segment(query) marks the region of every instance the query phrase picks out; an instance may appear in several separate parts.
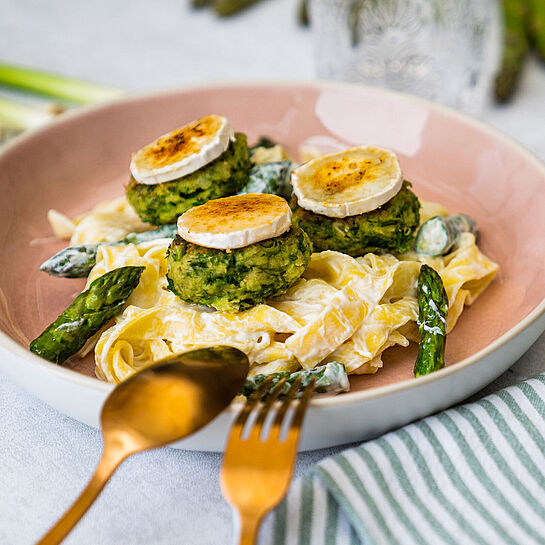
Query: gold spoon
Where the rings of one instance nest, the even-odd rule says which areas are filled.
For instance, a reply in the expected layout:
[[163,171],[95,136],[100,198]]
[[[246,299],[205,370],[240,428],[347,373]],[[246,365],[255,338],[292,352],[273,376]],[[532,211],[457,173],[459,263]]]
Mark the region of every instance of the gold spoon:
[[111,476],[124,459],[135,453],[163,446],[181,439],[205,426],[226,408],[243,387],[249,368],[248,359],[241,351],[230,347],[214,347],[189,352],[164,360],[133,375],[114,389],[105,401],[101,414],[101,425],[104,442],[102,457],[86,488],[63,516],[36,545],[52,545],[60,543],[87,511],[104,487]]

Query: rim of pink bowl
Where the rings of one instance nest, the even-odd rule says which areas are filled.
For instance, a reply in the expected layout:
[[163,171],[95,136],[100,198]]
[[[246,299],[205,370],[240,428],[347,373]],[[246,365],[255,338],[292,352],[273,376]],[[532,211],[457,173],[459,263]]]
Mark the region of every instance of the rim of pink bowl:
[[[421,104],[446,116],[457,119],[468,125],[505,143],[534,164],[542,173],[545,181],[545,165],[534,154],[500,131],[468,115],[453,109],[418,97],[395,91],[365,85],[321,80],[300,81],[296,80],[279,81],[269,80],[239,80],[211,82],[206,84],[192,84],[161,91],[129,94],[106,102],[84,106],[66,113],[44,126],[27,131],[1,147],[0,158],[22,142],[35,135],[49,131],[53,127],[68,123],[74,118],[85,117],[98,110],[105,109],[119,102],[134,102],[147,99],[165,97],[199,89],[218,89],[228,87],[293,87],[350,89],[383,94]],[[428,375],[414,379],[408,379],[392,384],[354,392],[347,392],[340,395],[312,399],[311,406],[348,405],[421,386],[440,380],[465,368],[496,351],[531,325],[545,312],[545,297],[529,314],[508,331],[474,354],[460,361]],[[56,374],[61,379],[108,394],[116,385],[74,371],[48,361],[34,354],[0,331],[0,346],[45,371]],[[233,405],[238,403],[231,404],[228,410],[234,410]]]

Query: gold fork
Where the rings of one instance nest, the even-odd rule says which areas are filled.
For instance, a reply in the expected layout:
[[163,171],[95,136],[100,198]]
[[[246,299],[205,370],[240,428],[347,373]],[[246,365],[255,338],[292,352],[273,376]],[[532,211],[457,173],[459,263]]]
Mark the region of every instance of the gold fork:
[[[230,433],[224,455],[221,471],[221,484],[223,495],[231,506],[238,511],[238,525],[239,545],[254,545],[260,524],[265,514],[279,504],[288,489],[294,468],[300,432],[305,412],[314,388],[315,378],[304,388],[301,396],[294,402],[295,395],[301,384],[300,378],[293,383],[275,411],[274,403],[284,388],[286,379],[279,381],[271,393],[259,407],[255,420],[248,425],[249,430],[245,433],[249,417],[267,392],[271,383],[270,377],[264,381],[256,392],[248,399],[237,418]],[[286,415],[291,406],[293,410],[292,417],[287,424]],[[269,430],[264,426],[274,417]]]

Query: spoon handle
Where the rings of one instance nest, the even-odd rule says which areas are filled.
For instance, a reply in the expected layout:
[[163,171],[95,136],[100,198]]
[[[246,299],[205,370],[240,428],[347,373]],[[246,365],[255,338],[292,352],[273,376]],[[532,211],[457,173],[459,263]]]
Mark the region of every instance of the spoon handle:
[[255,545],[257,538],[261,521],[261,517],[251,516],[244,516],[240,515],[235,518],[235,545]]
[[118,450],[108,450],[105,448],[100,461],[95,471],[86,487],[72,505],[50,530],[35,545],[56,545],[62,542],[63,540],[84,515],[94,502],[110,478],[122,461],[126,458],[127,454]]

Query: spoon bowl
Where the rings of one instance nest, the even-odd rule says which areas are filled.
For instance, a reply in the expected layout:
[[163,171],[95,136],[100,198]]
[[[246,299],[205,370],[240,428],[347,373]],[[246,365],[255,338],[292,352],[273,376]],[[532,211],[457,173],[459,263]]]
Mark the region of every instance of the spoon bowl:
[[101,425],[104,441],[104,450],[97,468],[85,489],[71,507],[36,545],[54,545],[61,542],[90,507],[120,463],[131,454],[163,446],[181,439],[205,426],[226,408],[243,387],[249,368],[249,363],[245,354],[232,347],[221,346],[201,349],[170,357],[140,370],[115,388],[105,401],[101,414]]
[[112,442],[112,447],[121,442],[135,452],[163,446],[181,439],[206,425],[224,410],[241,390],[248,372],[248,360],[243,353],[233,347],[214,347],[201,349],[170,357],[138,372],[116,387],[105,401],[101,414],[101,427],[106,446]]

